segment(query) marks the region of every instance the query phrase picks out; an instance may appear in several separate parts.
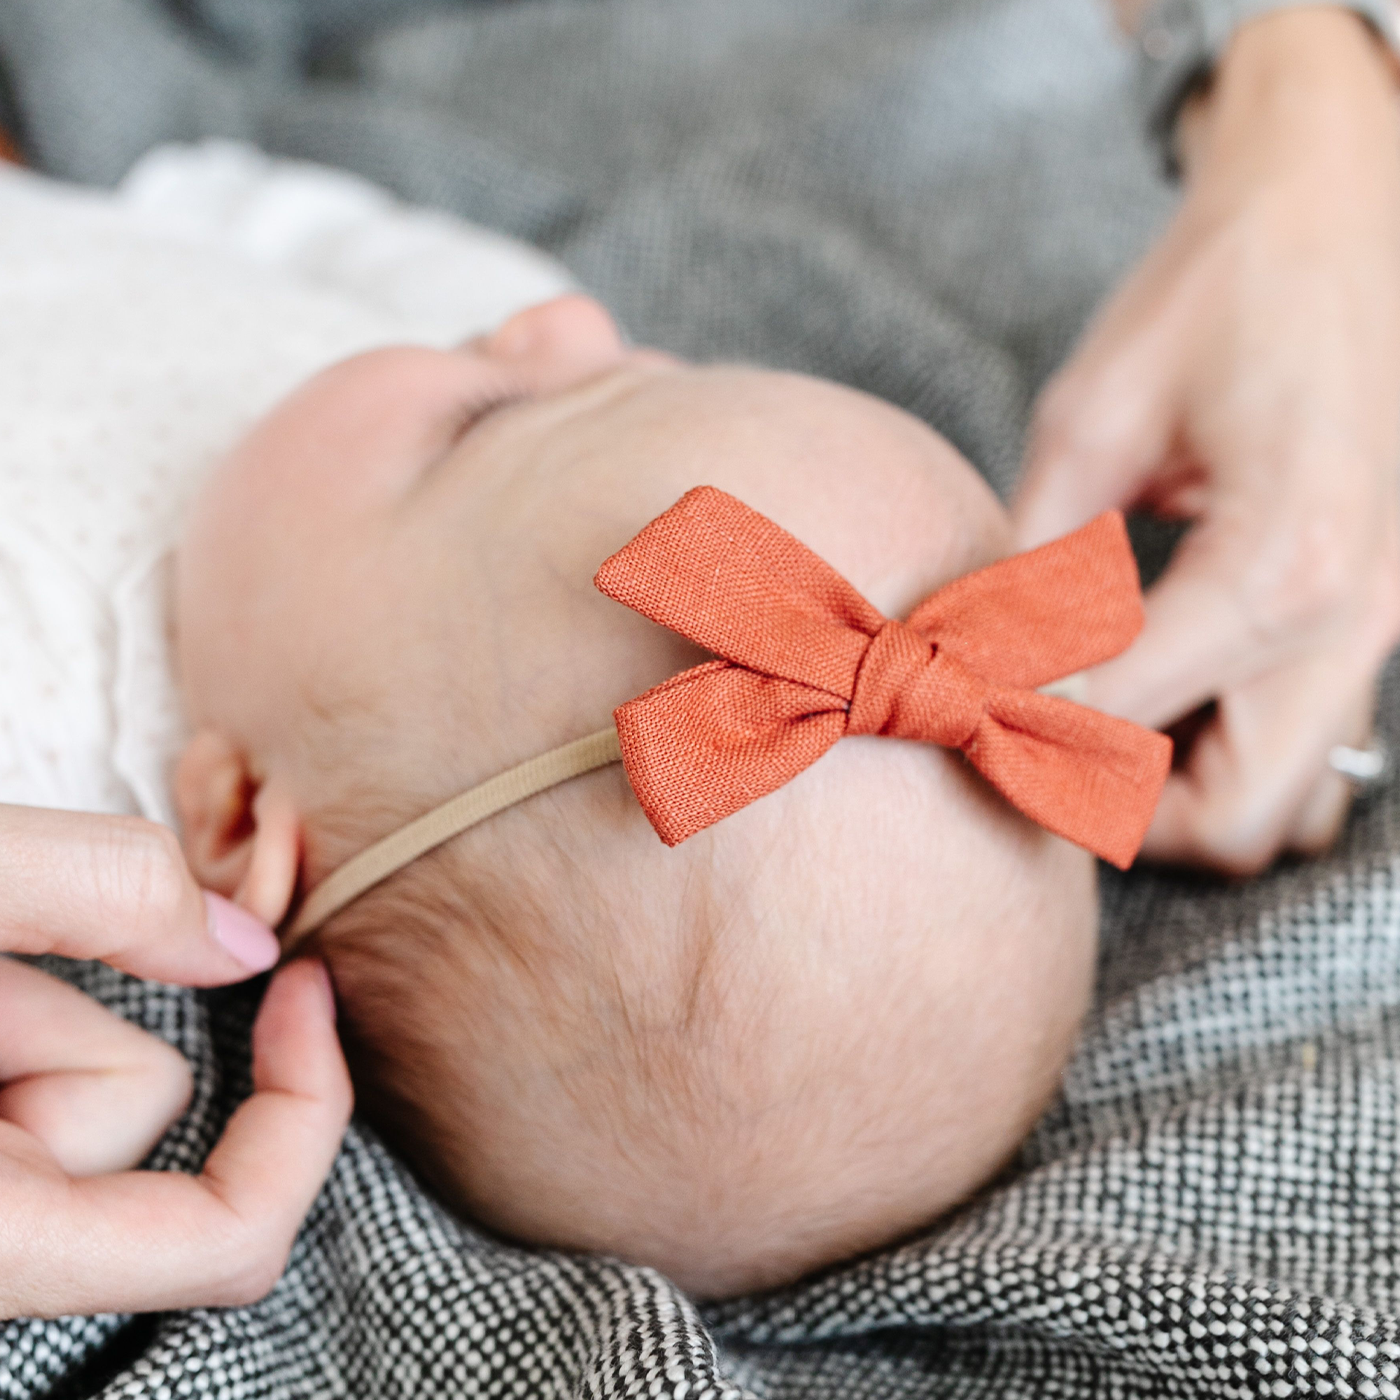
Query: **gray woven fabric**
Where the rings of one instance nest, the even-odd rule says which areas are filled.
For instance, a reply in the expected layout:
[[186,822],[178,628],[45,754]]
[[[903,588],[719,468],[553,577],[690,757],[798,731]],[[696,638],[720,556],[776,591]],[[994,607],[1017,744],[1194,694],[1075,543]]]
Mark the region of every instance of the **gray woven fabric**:
[[943,430],[1004,489],[1014,475],[1030,394],[1066,350],[1102,292],[1147,243],[1172,203],[1136,127],[1129,57],[1093,0],[544,0],[497,4],[264,0],[0,0],[0,61],[28,155],[38,167],[82,181],[113,182],[153,141],[219,134],[249,137],[273,152],[350,167],[415,200],[439,205],[544,245],[608,302],[638,339],[699,358],[736,357],[807,370],[861,386],[908,407]]
[[[254,1308],[11,1325],[0,1330],[0,1396],[525,1396],[822,1397],[1400,1396],[1400,791],[1383,791],[1359,809],[1335,855],[1238,886],[1142,873],[1107,878],[1100,996],[1060,1098],[999,1186],[923,1237],[773,1296],[733,1303],[702,1316],[657,1275],[611,1263],[510,1249],[444,1214],[368,1132],[354,1128],[276,1291]],[[745,356],[831,375],[898,400],[951,435],[1002,488],[1014,474],[1028,401],[1106,288],[1147,242],[1171,206],[1130,117],[1129,65],[1088,0],[548,0],[490,6],[395,0],[0,0],[0,65],[32,159],[58,175],[110,182],[152,141],[220,133],[254,138],[275,151],[345,164],[401,191],[542,242],[610,302],[638,337],[698,356]],[[194,1167],[246,1086],[246,1037],[255,988],[200,995],[136,984],[103,968],[79,967],[79,983],[183,1048],[197,1068],[197,1102],[156,1153],[158,1166]],[[1400,736],[1400,687],[1390,687],[1382,726]]]

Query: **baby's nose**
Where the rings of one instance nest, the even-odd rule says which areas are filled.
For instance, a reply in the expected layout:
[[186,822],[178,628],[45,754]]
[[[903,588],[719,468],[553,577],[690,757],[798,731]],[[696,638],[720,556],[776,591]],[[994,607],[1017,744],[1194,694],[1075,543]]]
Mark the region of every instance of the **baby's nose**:
[[483,339],[480,350],[491,357],[521,365],[529,364],[563,370],[580,369],[596,372],[626,354],[621,335],[609,312],[593,298],[573,293],[532,307],[510,318],[497,331]]

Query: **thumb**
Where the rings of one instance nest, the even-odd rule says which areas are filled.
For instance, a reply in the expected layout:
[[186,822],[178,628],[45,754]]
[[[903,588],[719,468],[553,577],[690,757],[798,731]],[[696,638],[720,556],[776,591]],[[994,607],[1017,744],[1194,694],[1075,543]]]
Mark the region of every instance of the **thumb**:
[[29,954],[51,953],[78,959],[100,959],[136,976],[196,986],[216,985],[242,980],[275,964],[279,954],[276,937],[266,926],[225,899],[200,891],[184,860],[177,837],[167,826],[135,818],[0,805],[0,950]]
[[1162,392],[1162,379],[1153,366],[1137,364],[1131,355],[1105,364],[1093,350],[1075,360],[1046,386],[1034,410],[1024,471],[1010,508],[1018,546],[1026,550],[1063,536],[1104,511],[1130,508],[1140,497],[1149,478],[1167,458],[1171,435],[1171,412]]

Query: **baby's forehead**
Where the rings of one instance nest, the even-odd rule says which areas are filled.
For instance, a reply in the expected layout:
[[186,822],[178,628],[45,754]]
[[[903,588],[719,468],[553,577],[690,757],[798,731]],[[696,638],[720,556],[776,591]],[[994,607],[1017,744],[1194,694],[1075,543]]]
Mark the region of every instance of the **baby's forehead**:
[[703,478],[669,483],[683,491],[701,483],[719,486],[776,521],[844,575],[881,610],[896,617],[945,582],[1006,555],[1012,547],[1010,520],[1003,506],[973,465],[942,435],[904,411],[864,393],[824,381],[775,372],[749,371],[731,389],[740,422],[714,432],[726,450],[699,454]]
[[[441,684],[460,697],[453,709],[497,711],[490,698],[528,688],[533,705],[566,722],[572,704],[546,701],[545,691],[560,686],[605,717],[613,705],[691,659],[592,589],[595,569],[652,518],[697,484],[719,486],[785,526],[890,616],[901,616],[935,588],[1008,552],[1011,533],[1002,507],[968,462],[924,423],[865,394],[802,376],[734,366],[668,368],[583,387],[572,398],[519,405],[482,433],[469,433],[406,493],[397,492],[398,453],[419,462],[423,442],[396,427],[375,439],[376,404],[388,388],[417,381],[412,404],[390,404],[392,425],[421,411],[440,419],[453,357],[447,352],[395,348],[356,357],[325,372],[276,410],[237,450],[191,557],[218,587],[205,587],[252,626],[251,607],[276,620],[265,646],[297,670],[300,656],[334,653],[334,667],[382,691],[386,668],[428,697]],[[372,527],[360,539],[356,494],[371,502]],[[545,725],[538,738],[553,743],[555,725]]]
[[579,423],[556,471],[536,460],[538,490],[529,494],[528,531],[558,531],[584,545],[574,570],[587,584],[598,564],[686,492],[701,485],[720,488],[776,521],[869,595],[877,606],[897,616],[940,584],[1009,553],[1012,535],[1006,510],[973,466],[941,435],[913,416],[868,394],[804,375],[720,364],[651,377],[600,415]]

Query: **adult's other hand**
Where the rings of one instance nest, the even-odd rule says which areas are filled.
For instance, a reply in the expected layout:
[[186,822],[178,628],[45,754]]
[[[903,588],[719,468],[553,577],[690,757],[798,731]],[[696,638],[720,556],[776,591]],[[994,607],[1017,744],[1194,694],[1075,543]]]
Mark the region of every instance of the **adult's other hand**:
[[1037,407],[1027,471],[1014,509],[1024,544],[1042,543],[1109,507],[1140,508],[1194,522],[1147,601],[1147,626],[1136,646],[1089,676],[1089,703],[1156,728],[1195,716],[1194,737],[1180,754],[1143,851],[1147,857],[1243,874],[1259,871],[1283,851],[1314,853],[1331,845],[1350,803],[1348,784],[1326,766],[1332,746],[1364,744],[1370,734],[1376,677],[1400,630],[1400,119],[1390,61],[1362,21],[1341,9],[1296,9],[1252,21],[1238,32],[1209,90],[1184,117],[1180,134],[1188,189],[1173,225],[1106,307]]
[[[25,964],[0,956],[0,1317],[145,1310],[250,1302],[270,1290],[283,1269],[295,1233],[328,1172],[348,1119],[352,1093],[336,1037],[331,985],[319,962],[294,963],[273,978],[253,1032],[254,1093],[236,1112],[199,1176],[131,1170],[184,1105],[189,1091],[189,1071],[176,1053],[64,984]],[[168,829],[133,819],[0,806],[0,950],[102,960],[138,976],[204,987],[237,981],[270,967],[279,955],[273,934],[234,905],[198,890]]]

